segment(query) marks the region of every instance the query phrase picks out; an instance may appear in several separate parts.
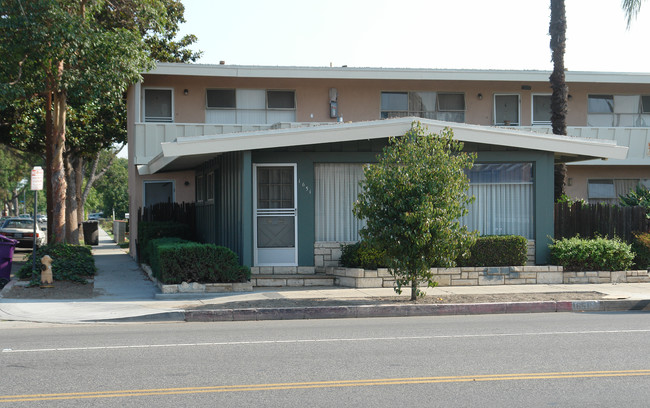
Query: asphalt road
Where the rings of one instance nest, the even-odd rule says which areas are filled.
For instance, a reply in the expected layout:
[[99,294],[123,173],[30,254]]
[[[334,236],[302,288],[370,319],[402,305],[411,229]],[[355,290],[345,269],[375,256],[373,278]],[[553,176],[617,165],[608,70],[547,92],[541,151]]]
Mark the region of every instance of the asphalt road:
[[647,407],[650,400],[650,313],[559,313],[550,314],[467,316],[209,323],[92,325],[74,326],[28,325],[0,321],[0,368],[1,378],[0,406],[23,407],[203,407],[319,407],[346,406],[391,407],[414,406],[446,407]]

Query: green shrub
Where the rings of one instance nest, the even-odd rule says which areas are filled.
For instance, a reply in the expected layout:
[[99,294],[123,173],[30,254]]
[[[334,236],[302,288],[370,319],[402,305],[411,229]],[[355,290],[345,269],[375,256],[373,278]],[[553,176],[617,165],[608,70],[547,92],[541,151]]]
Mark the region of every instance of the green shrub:
[[366,269],[373,270],[378,268],[387,266],[386,255],[385,253],[370,246],[367,242],[362,240],[356,243],[350,244],[341,244],[342,254],[340,260],[341,265],[345,267],[361,268]]
[[17,276],[22,279],[31,279],[32,284],[40,284],[40,260],[43,256],[48,255],[53,259],[52,266],[53,276],[54,280],[63,281],[63,280],[72,281],[83,283],[87,282],[86,278],[95,275],[97,271],[90,247],[65,244],[49,244],[39,248],[35,252],[37,269],[32,275],[33,257],[35,255],[30,255],[23,266],[18,270]]
[[630,246],[617,238],[613,239],[608,239],[601,237],[593,239],[583,239],[578,237],[568,239],[554,240],[553,244],[549,245],[551,253],[551,263],[563,266],[566,271],[576,271],[603,270],[607,271],[626,270],[632,266],[634,255]]
[[526,264],[527,260],[527,239],[521,236],[508,235],[506,236],[484,236],[478,237],[475,243],[470,249],[470,253],[469,257],[457,259],[458,266],[481,267],[504,266],[522,266]]
[[650,269],[650,233],[633,233],[634,239],[631,243],[632,250],[635,254],[634,263],[634,268],[639,269]]
[[150,221],[148,222],[142,222],[138,224],[138,255],[140,263],[150,263],[150,255],[148,243],[149,242],[154,239],[172,237],[186,239],[190,239],[191,235],[190,226],[182,223],[167,221]]
[[250,278],[250,268],[240,265],[236,254],[227,248],[210,244],[203,244],[180,240],[176,238],[155,239],[151,244],[151,267],[154,276],[164,284],[178,284],[183,282],[218,283],[247,282]]

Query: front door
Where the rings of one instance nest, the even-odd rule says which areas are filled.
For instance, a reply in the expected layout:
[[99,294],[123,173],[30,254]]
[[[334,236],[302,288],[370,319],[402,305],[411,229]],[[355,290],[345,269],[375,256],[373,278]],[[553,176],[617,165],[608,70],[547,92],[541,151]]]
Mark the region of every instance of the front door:
[[254,180],[255,188],[254,192],[255,232],[255,266],[297,266],[297,216],[296,193],[296,164],[259,164],[254,166]]

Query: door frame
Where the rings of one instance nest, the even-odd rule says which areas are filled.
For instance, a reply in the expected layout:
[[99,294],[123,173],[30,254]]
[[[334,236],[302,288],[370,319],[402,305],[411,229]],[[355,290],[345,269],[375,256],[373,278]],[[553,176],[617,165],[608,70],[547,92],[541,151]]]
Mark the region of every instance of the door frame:
[[[298,224],[297,169],[297,163],[253,163],[253,240],[254,266],[298,266]],[[258,217],[263,216],[258,214],[258,208],[257,193],[258,189],[257,178],[257,169],[260,167],[293,167],[293,185],[294,183],[293,200],[294,207],[292,210],[294,218],[294,252],[292,261],[283,263],[260,263],[258,253],[257,229]],[[281,209],[282,215],[286,215],[286,209]]]

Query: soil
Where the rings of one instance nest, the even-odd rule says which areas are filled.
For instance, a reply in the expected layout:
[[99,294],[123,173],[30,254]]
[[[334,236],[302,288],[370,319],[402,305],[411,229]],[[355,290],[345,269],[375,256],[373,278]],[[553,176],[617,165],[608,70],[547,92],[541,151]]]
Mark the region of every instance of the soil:
[[7,292],[3,293],[3,298],[18,299],[84,299],[92,298],[94,295],[94,286],[92,282],[85,284],[67,281],[54,281],[52,288],[42,288],[38,286],[30,287],[15,285]]
[[326,306],[343,306],[366,305],[393,304],[433,304],[456,303],[485,303],[508,302],[551,301],[596,300],[604,298],[604,294],[597,292],[554,292],[552,293],[531,293],[487,294],[463,295],[459,294],[453,295],[427,296],[411,302],[408,297],[400,296],[360,298],[329,299],[325,298],[307,299],[269,299],[246,301],[238,301],[219,304],[209,304],[187,308],[191,310],[249,308],[270,308],[293,307]]

